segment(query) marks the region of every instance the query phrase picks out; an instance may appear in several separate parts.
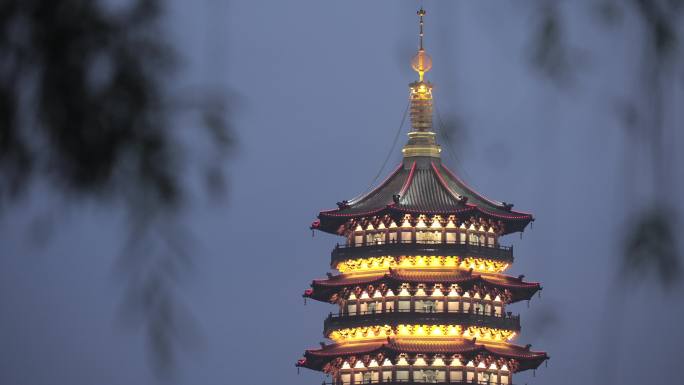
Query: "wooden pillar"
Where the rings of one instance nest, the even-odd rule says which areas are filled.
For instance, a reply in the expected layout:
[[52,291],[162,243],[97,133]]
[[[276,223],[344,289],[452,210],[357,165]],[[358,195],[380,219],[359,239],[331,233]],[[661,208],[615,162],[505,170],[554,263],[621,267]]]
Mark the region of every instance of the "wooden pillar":
[[410,312],[415,312],[415,293],[411,293],[411,291],[408,292],[411,294],[409,298],[410,298]]

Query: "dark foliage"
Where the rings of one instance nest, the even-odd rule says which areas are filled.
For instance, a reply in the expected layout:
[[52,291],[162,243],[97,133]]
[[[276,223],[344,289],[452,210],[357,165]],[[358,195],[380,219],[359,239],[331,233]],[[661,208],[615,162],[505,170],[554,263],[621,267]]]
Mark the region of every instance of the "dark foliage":
[[116,208],[123,207],[131,220],[130,237],[121,265],[127,288],[125,307],[127,318],[136,320],[146,331],[157,369],[168,369],[173,365],[174,348],[190,318],[177,298],[174,288],[183,272],[190,268],[181,239],[187,236],[176,222],[188,195],[183,188],[184,173],[205,175],[210,189],[223,192],[223,174],[217,161],[193,170],[184,158],[184,147],[174,130],[173,117],[181,113],[200,114],[203,120],[197,125],[203,127],[218,161],[233,141],[225,123],[223,100],[194,95],[191,102],[170,98],[165,86],[173,77],[176,65],[172,50],[165,44],[158,23],[162,13],[161,2],[154,0],[130,0],[126,6],[108,7],[96,0],[2,0],[0,4],[0,208],[21,198],[38,181],[49,188],[51,193],[75,202],[90,200]]
[[539,7],[538,14],[539,13],[537,24],[534,31],[530,57],[532,66],[549,79],[561,85],[566,85],[571,74],[571,56],[570,49],[565,39],[564,24],[562,23],[561,14],[557,9],[558,5],[552,2],[549,2]]
[[106,13],[97,2],[84,0],[56,1],[27,1],[5,1],[0,9],[0,51],[2,55],[0,91],[0,159],[3,197],[16,196],[34,176],[50,178],[50,184],[64,193],[93,194],[116,196],[132,186],[154,196],[154,200],[164,205],[174,205],[179,202],[180,192],[177,179],[173,174],[174,164],[173,149],[160,81],[170,71],[170,51],[160,43],[153,26],[160,9],[155,1],[140,1],[131,9],[116,15]]
[[623,270],[625,274],[632,277],[632,282],[644,281],[643,274],[650,274],[666,288],[679,280],[682,273],[682,267],[677,248],[677,241],[673,227],[671,210],[659,207],[647,211],[638,217],[638,221],[632,226],[624,242],[624,249]]
[[[637,0],[625,1],[603,0],[594,4],[601,21],[607,25],[613,25],[622,21],[626,12],[634,12],[642,24],[644,50],[641,59],[643,73],[636,74],[636,78],[643,82],[644,92],[625,102],[619,112],[628,134],[628,140],[646,140],[650,150],[652,179],[646,182],[653,184],[656,193],[649,208],[631,217],[629,231],[623,242],[623,273],[631,275],[635,279],[645,280],[648,275],[633,275],[640,271],[652,271],[654,280],[668,286],[681,277],[681,258],[678,251],[678,241],[674,235],[675,223],[678,215],[676,208],[664,213],[663,207],[671,203],[660,193],[669,189],[665,184],[675,170],[665,161],[669,148],[663,141],[664,132],[675,128],[664,126],[663,88],[676,74],[672,70],[677,68],[678,52],[680,48],[679,26],[682,20],[683,0]],[[565,85],[571,77],[574,67],[571,62],[573,57],[564,36],[563,3],[542,0],[538,5],[539,16],[537,28],[532,36],[531,54],[533,66],[543,75],[558,84]]]

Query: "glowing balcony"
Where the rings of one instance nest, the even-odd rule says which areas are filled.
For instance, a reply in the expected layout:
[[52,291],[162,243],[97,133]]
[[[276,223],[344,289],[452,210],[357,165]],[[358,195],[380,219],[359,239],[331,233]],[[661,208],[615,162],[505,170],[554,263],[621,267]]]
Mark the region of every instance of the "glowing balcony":
[[336,245],[331,254],[331,267],[336,268],[340,263],[352,259],[386,256],[457,256],[461,258],[471,257],[488,259],[502,264],[509,265],[513,262],[513,246],[487,245],[483,245],[457,241],[451,242],[433,242],[435,243],[408,241],[404,242],[400,241],[389,243],[381,243],[358,246],[352,246]]
[[507,312],[500,316],[461,312],[426,312],[404,311],[395,310],[390,312],[367,312],[353,315],[339,314],[329,314],[324,323],[324,335],[329,336],[336,330],[359,328],[371,325],[386,325],[393,328],[403,325],[458,325],[465,329],[469,327],[485,328],[510,331],[516,333],[520,331],[520,317]]

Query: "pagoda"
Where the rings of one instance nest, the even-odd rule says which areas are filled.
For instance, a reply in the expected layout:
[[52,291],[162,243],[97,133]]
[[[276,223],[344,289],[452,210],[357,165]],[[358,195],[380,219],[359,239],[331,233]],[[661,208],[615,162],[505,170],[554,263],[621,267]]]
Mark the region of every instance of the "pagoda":
[[488,199],[471,188],[442,164],[432,122],[433,85],[423,77],[432,68],[431,58],[423,48],[423,20],[426,12],[421,8],[418,12],[420,27],[418,52],[412,59],[412,67],[418,74],[418,80],[409,85],[411,127],[407,143],[403,148],[403,160],[387,178],[369,192],[357,198],[336,203],[338,208],[320,212],[311,229],[344,237],[343,245],[338,244],[331,253],[331,268],[339,272],[313,282],[303,297],[336,305],[335,311],[324,320],[324,334],[331,342],[306,351],[296,366],[327,373],[334,385],[370,383],[404,384],[408,383],[511,384],[513,373],[536,368],[549,358],[547,354],[511,342],[520,331],[520,317],[506,310],[509,304],[529,299],[542,288],[539,283],[523,281],[523,276],[513,277],[503,274],[513,261],[513,247],[500,245],[501,236],[523,231],[535,218],[530,214],[513,210],[513,205]]

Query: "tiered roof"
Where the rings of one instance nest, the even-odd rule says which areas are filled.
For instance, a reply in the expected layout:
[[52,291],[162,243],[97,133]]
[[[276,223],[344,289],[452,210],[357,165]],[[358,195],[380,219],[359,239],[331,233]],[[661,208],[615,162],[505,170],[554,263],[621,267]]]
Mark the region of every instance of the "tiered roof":
[[338,209],[321,211],[312,227],[333,234],[340,233],[341,227],[351,218],[389,215],[398,220],[405,214],[453,215],[463,219],[474,217],[489,219],[503,222],[504,234],[521,231],[534,219],[531,214],[512,210],[512,205],[504,202],[498,202],[487,198],[475,191],[442,164],[439,158],[429,157],[409,157],[388,176],[385,181],[368,193],[352,200],[340,202]]
[[459,354],[468,357],[473,357],[479,354],[489,354],[508,359],[516,359],[519,364],[517,371],[521,371],[529,369],[535,369],[550,357],[544,352],[531,351],[528,346],[524,347],[512,344],[480,342],[464,338],[438,339],[432,341],[404,339],[399,338],[395,339],[384,340],[378,340],[352,344],[334,344],[326,345],[319,349],[306,350],[303,359],[298,362],[297,366],[320,370],[334,358],[364,355],[370,355],[381,353],[391,357],[404,353]]
[[511,291],[511,302],[515,302],[529,299],[542,288],[539,282],[526,282],[519,278],[498,274],[477,273],[467,270],[436,271],[397,269],[390,270],[359,276],[343,274],[330,277],[326,279],[314,280],[310,289],[305,292],[304,296],[321,301],[328,301],[334,293],[338,292],[341,288],[366,285],[413,283],[427,283],[457,284],[465,288],[479,285]]

